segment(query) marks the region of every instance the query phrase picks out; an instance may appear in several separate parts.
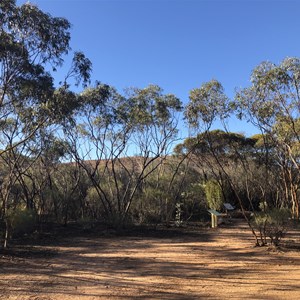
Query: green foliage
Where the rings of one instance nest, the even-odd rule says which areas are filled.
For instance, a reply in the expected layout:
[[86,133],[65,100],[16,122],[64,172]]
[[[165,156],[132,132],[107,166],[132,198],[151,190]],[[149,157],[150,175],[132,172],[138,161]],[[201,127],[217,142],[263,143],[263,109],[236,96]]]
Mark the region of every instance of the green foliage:
[[82,229],[87,231],[93,228],[95,221],[92,217],[87,216],[85,217],[80,218],[77,222],[82,228]]
[[226,132],[222,130],[211,130],[199,134],[195,137],[190,137],[185,139],[183,143],[176,146],[174,152],[177,154],[191,153],[199,156],[202,155],[210,155],[214,154],[220,156],[220,158],[229,157],[233,158],[237,156],[237,152],[241,154],[246,153],[250,154],[257,140],[253,138],[246,138],[243,134],[230,132]]
[[203,185],[207,202],[207,204],[210,209],[219,210],[222,208],[223,203],[223,199],[222,192],[221,188],[219,184],[216,180],[209,180],[208,182]]
[[253,70],[251,78],[252,86],[251,86],[240,91],[236,94],[236,99],[243,114],[243,116],[265,131],[270,132],[276,128],[272,127],[278,122],[285,120],[287,125],[291,131],[295,133],[293,129],[293,119],[299,117],[298,94],[298,90],[300,69],[299,58],[286,58],[278,65],[268,62],[263,62]]
[[182,188],[181,198],[182,206],[183,211],[186,218],[190,218],[197,221],[203,218],[206,214],[205,213],[207,208],[207,204],[204,187],[204,186],[196,181],[199,180],[199,175],[195,178],[188,176],[185,182],[185,184]]
[[87,208],[87,213],[95,219],[100,219],[102,215],[103,217],[105,214],[105,212],[101,204],[101,202],[99,198],[99,194],[97,192],[96,188],[92,186],[90,186],[87,191],[86,199],[85,200]]
[[190,101],[186,108],[185,113],[186,118],[191,126],[196,128],[202,125],[209,128],[216,119],[224,119],[228,116],[232,109],[232,103],[225,94],[223,87],[219,81],[215,80],[211,80],[211,81],[204,83],[200,88],[194,89],[190,92]]
[[290,211],[287,209],[282,209],[274,208],[265,212],[261,212],[255,215],[253,222],[255,226],[261,233],[266,239],[266,237],[270,238],[270,242],[276,246],[278,246],[282,237],[284,236],[289,219],[290,215]]
[[135,221],[140,224],[145,224],[158,223],[164,221],[167,217],[167,213],[170,208],[170,196],[163,189],[159,187],[154,185],[155,183],[150,180],[147,183],[147,184],[137,195],[136,203],[132,206],[132,216]]
[[28,209],[17,208],[15,209],[9,209],[6,216],[12,236],[19,236],[32,233],[35,229],[37,224],[37,217],[36,213],[32,210]]

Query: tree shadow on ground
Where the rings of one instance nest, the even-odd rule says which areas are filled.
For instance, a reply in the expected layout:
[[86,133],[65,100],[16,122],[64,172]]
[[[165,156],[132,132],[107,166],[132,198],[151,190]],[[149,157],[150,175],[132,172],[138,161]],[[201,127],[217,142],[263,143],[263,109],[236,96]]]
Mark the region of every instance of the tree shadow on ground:
[[[300,278],[276,278],[275,270],[285,274],[289,272],[296,266],[300,266],[300,255],[287,259],[284,253],[268,254],[265,249],[251,247],[251,235],[248,231],[240,230],[236,232],[234,228],[219,228],[215,230],[198,231],[178,230],[142,233],[143,232],[125,234],[117,236],[103,237],[94,235],[65,237],[60,242],[52,244],[50,239],[48,245],[22,245],[24,253],[15,253],[11,260],[2,258],[0,262],[0,295],[32,295],[43,296],[47,295],[50,299],[59,297],[89,297],[127,299],[222,299],[222,287],[230,284],[235,292],[239,291],[239,299],[261,299],[259,295],[246,290],[255,286],[257,290],[276,290],[285,292],[293,292],[296,288],[300,288],[298,283]],[[262,299],[277,299],[266,294]],[[235,241],[245,241],[245,247]]]

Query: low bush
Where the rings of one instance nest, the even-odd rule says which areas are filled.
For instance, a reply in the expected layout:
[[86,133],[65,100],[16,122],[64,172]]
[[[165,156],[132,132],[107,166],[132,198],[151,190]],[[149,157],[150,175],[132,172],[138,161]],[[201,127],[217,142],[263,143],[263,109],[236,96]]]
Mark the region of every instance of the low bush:
[[274,208],[265,212],[261,212],[255,215],[253,220],[254,225],[259,231],[261,235],[262,239],[264,239],[265,243],[267,242],[267,238],[271,239],[270,240],[271,244],[278,246],[282,237],[284,236],[288,223],[290,215],[290,211],[287,209],[282,209]]
[[12,209],[8,210],[7,215],[7,222],[9,226],[10,235],[13,236],[21,236],[25,234],[29,234],[33,232],[36,228],[37,224],[37,215],[34,210],[28,209],[17,208],[13,210]]

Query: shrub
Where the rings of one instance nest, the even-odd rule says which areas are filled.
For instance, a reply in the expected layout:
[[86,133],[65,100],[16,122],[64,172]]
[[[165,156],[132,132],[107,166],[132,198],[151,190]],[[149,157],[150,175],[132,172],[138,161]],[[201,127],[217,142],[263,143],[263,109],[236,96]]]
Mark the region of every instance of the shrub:
[[288,209],[283,209],[273,208],[273,209],[263,212],[256,214],[254,218],[254,225],[260,232],[265,241],[268,236],[272,245],[278,246],[282,237],[283,237],[286,231],[286,227],[289,219],[290,213]]
[[84,217],[80,218],[77,222],[81,228],[85,231],[87,231],[93,228],[95,222],[93,221],[91,217]]
[[35,230],[37,222],[37,216],[34,210],[28,209],[17,208],[13,210],[12,209],[8,210],[7,215],[8,224],[10,228],[10,235],[13,236],[21,236],[25,234],[29,234],[33,232]]
[[204,189],[208,207],[211,209],[220,210],[222,207],[224,200],[223,201],[222,191],[220,186],[216,180],[210,180],[204,185]]

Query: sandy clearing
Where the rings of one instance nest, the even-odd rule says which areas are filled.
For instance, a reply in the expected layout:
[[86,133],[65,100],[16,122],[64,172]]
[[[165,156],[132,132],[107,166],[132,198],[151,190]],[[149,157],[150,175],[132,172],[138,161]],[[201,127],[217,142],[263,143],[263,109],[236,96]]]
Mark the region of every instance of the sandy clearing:
[[[245,224],[240,224],[226,228],[193,230],[192,234],[187,231],[180,234],[165,235],[111,236],[81,236],[64,238],[55,243],[35,247],[39,253],[50,253],[50,255],[35,255],[23,258],[9,259],[3,256],[0,260],[0,299],[33,299],[37,300],[64,299],[273,299],[300,299],[300,251],[277,251],[271,252],[264,248],[253,247],[253,239]],[[295,231],[293,238],[300,238]]]

